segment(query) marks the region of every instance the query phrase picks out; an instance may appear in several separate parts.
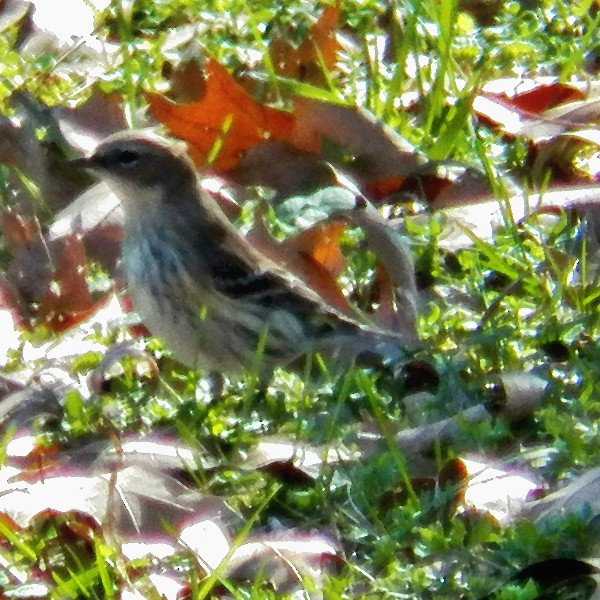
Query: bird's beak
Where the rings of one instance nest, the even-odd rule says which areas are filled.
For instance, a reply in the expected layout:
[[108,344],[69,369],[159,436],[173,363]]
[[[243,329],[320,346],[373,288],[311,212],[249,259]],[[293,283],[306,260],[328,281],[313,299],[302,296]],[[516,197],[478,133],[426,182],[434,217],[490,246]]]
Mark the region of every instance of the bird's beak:
[[77,168],[84,168],[94,170],[98,169],[100,166],[98,161],[92,156],[88,157],[82,157],[69,160],[68,163],[71,166]]

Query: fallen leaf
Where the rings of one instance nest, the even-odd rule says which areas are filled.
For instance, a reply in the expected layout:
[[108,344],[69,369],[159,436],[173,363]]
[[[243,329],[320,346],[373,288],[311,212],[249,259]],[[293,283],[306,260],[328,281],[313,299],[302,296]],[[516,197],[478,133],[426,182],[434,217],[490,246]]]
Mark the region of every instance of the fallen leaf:
[[136,466],[162,472],[177,477],[181,477],[193,470],[201,469],[207,472],[212,469],[219,467],[219,463],[203,452],[201,448],[194,445],[188,445],[170,432],[155,431],[148,434],[134,434],[126,436],[119,442],[118,449],[112,444],[106,443],[94,463],[98,469],[112,469],[119,465],[123,467],[128,466]]
[[[424,162],[410,146],[391,129],[375,119],[368,111],[351,106],[323,102],[304,97],[295,97],[293,112],[281,111],[256,102],[219,63],[209,57],[204,62],[204,93],[198,102],[179,105],[158,94],[147,94],[151,114],[168,128],[172,135],[186,141],[190,147],[190,155],[199,168],[205,168],[212,154],[218,148],[212,166],[216,171],[229,171],[239,166],[238,176],[248,183],[260,183],[269,180],[281,181],[293,167],[287,159],[280,162],[267,145],[260,155],[256,149],[248,166],[239,163],[250,150],[274,142],[284,143],[300,152],[336,163],[356,177],[361,185],[370,186],[373,193],[378,193],[378,181],[383,181],[388,194],[391,180],[398,186]],[[312,173],[319,169],[319,165],[306,161]],[[337,150],[330,155],[325,151],[328,146]]]
[[116,94],[106,94],[96,87],[86,102],[74,108],[65,106],[58,106],[50,109],[50,113],[65,139],[72,147],[83,153],[91,153],[100,141],[111,134],[128,128],[127,122],[124,112],[122,98]]
[[[277,141],[267,141],[249,149],[231,171],[227,172],[227,177],[242,185],[260,185],[270,187],[278,193],[278,198],[287,198],[302,194],[308,194],[335,184],[335,177],[331,169],[321,158],[297,148],[289,143]],[[273,203],[278,203],[276,198]]]
[[344,269],[345,261],[339,246],[341,238],[347,228],[344,222],[334,220],[326,223],[315,225],[280,245],[282,252],[278,254],[284,259],[286,266],[301,276],[310,288],[315,290],[332,305],[347,313],[350,309],[347,301],[337,286],[335,281]]
[[[10,177],[11,185],[20,192],[17,198],[22,206],[30,213],[35,211],[40,200],[54,209],[64,207],[90,183],[89,177],[79,169],[75,169],[66,162],[64,152],[66,143],[48,107],[42,106],[29,95],[20,92],[11,95],[11,105],[16,115],[15,120],[0,116],[0,163],[10,166],[9,173],[22,172],[37,190],[35,202],[31,197],[30,191],[22,186],[18,176]],[[45,130],[44,138],[40,139],[38,132],[39,127]]]
[[98,306],[93,303],[86,280],[87,258],[81,238],[74,236],[61,238],[61,243],[53,246],[53,262],[54,270],[50,284],[41,298],[38,310],[38,318],[42,319],[53,331],[63,331],[86,318],[97,310]]
[[288,593],[298,589],[306,589],[303,581],[306,577],[314,587],[328,573],[340,563],[338,543],[330,537],[318,532],[310,533],[298,531],[283,531],[250,536],[236,548],[226,566],[225,574],[229,577],[239,580],[255,581],[257,576],[267,580],[279,594]]
[[43,480],[29,484],[22,481],[14,481],[2,490],[0,497],[0,512],[8,516],[22,527],[26,527],[39,515],[49,510],[61,513],[74,511],[88,516],[100,525],[111,526],[123,537],[143,533],[148,536],[152,534],[163,535],[165,523],[174,526],[185,518],[190,519],[192,515],[212,515],[213,519],[233,515],[222,500],[214,497],[206,496],[165,474],[146,468],[131,466],[111,472],[93,473],[82,471],[63,476],[45,476]]
[[352,455],[349,451],[342,447],[318,447],[300,443],[296,440],[290,440],[277,436],[273,436],[262,440],[249,451],[248,455],[240,465],[243,470],[264,470],[282,479],[287,483],[305,483],[317,479],[322,473],[324,466],[333,465],[358,459],[356,455]]
[[488,408],[492,411],[497,411],[512,423],[529,417],[532,413],[542,402],[548,387],[548,381],[532,373],[522,372],[503,372],[499,377],[500,386],[495,395],[493,406],[488,403]]
[[230,550],[232,541],[231,536],[227,530],[219,520],[212,518],[210,519],[198,520],[183,527],[180,532],[179,537],[179,541],[191,550],[198,559],[205,570],[208,573],[218,568],[228,555]]
[[[570,483],[561,489],[550,494],[541,499],[528,503],[523,515],[538,522],[559,517],[563,518],[568,515],[575,514],[581,515],[585,514],[588,522],[600,515],[600,468],[592,468],[575,477]],[[585,508],[585,513],[581,511]]]
[[114,275],[116,274],[116,264],[120,255],[121,241],[123,232],[124,214],[120,201],[103,181],[89,188],[58,213],[49,228],[48,237],[49,241],[58,240],[71,236],[77,236],[82,238],[86,253],[90,259],[96,261]]
[[44,414],[59,416],[62,414],[62,408],[59,403],[59,396],[58,391],[46,386],[31,386],[18,390],[3,396],[0,405],[0,429],[5,432],[9,426],[16,427],[24,427],[32,421]]
[[[573,100],[562,104],[556,105],[540,113],[528,111],[514,105],[511,100],[491,93],[482,92],[473,100],[473,108],[482,120],[497,127],[504,133],[512,137],[518,137],[527,139],[537,143],[569,131],[587,128],[595,123],[600,113],[600,100],[594,97],[586,97],[582,100]],[[581,98],[581,93],[574,89],[573,95]]]
[[490,513],[500,524],[506,524],[518,516],[533,493],[541,487],[530,474],[519,473],[514,470],[495,467],[484,462],[461,458],[461,462],[465,468],[467,476],[467,484],[464,493],[464,506],[474,508],[480,511]]
[[365,245],[378,259],[377,275],[375,284],[378,306],[372,319],[383,329],[399,333],[408,340],[417,340],[416,326],[418,314],[418,292],[416,282],[414,261],[409,245],[400,233],[393,228],[390,222],[385,220],[375,211],[355,210],[345,213],[346,218],[354,225],[359,226],[365,234]]
[[42,234],[40,222],[34,217],[27,218],[14,212],[3,212],[2,217],[2,228],[7,244],[7,249],[13,258],[7,270],[7,277],[10,284],[18,295],[18,300],[22,300],[26,303],[39,302],[48,287],[51,276],[51,260],[49,250]]
[[509,98],[509,102],[517,108],[529,113],[538,114],[556,106],[573,101],[585,99],[585,95],[580,89],[558,81],[547,84],[538,84],[532,89],[521,92],[514,95]]
[[206,167],[210,153],[217,142],[222,139],[222,147],[213,163],[215,169],[227,169],[236,165],[246,150],[269,139],[282,140],[287,139],[294,119],[289,113],[264,106],[254,101],[220,64],[211,57],[207,57],[204,64],[205,93],[203,97],[195,103],[178,105],[158,94],[146,94],[150,112],[157,120],[166,125],[173,135],[188,142],[190,146],[190,154],[196,164],[201,168]]
[[29,250],[41,243],[42,237],[41,227],[39,221],[35,218],[27,218],[12,211],[6,211],[2,213],[2,230],[9,251],[14,254],[22,250]]
[[[572,185],[558,185],[551,187],[542,193],[528,194],[518,193],[501,202],[493,195],[480,197],[472,205],[447,208],[441,211],[446,219],[446,224],[438,239],[439,247],[453,252],[461,248],[473,246],[473,235],[483,240],[492,240],[494,229],[506,223],[507,213],[513,222],[521,223],[533,215],[552,214],[558,209],[590,209],[600,204],[599,185],[594,183],[587,185],[576,184]],[[413,218],[417,221],[423,217],[418,215]]]
[[275,241],[261,224],[255,224],[248,237],[253,244],[276,264],[282,264],[301,279],[329,304],[344,313],[351,315],[355,313],[340,289],[336,281],[345,263],[339,248],[339,241],[346,228],[345,222],[333,221],[319,223],[293,237],[281,242]]
[[336,32],[340,16],[339,1],[326,7],[308,35],[298,47],[294,45],[281,35],[274,37],[269,44],[269,56],[277,74],[288,78],[313,84],[318,86],[326,84],[328,76],[335,66],[340,45],[337,39]]
[[[418,168],[424,161],[408,143],[389,127],[380,122],[370,113],[364,109],[340,104],[333,104],[304,97],[295,97],[294,102],[294,127],[290,133],[288,141],[304,151],[321,156],[328,143],[340,148],[352,157],[352,161],[342,163],[341,167],[356,177],[361,185],[375,186],[377,181],[394,178],[401,183]],[[334,158],[325,157],[335,162]]]
[[[513,386],[512,391],[507,394],[505,403],[479,404],[467,408],[448,418],[424,424],[420,426],[399,431],[395,434],[393,439],[402,451],[414,455],[422,454],[431,450],[437,446],[451,443],[462,435],[465,425],[472,423],[490,422],[495,418],[504,418],[509,423],[518,422],[533,415],[535,411],[541,407],[546,397],[546,385],[544,381],[532,374],[523,374],[523,381],[528,383],[520,383],[520,378],[513,374],[507,378],[507,386]],[[365,452],[373,453],[379,445],[365,433]],[[380,439],[380,443],[385,443],[385,439]]]
[[[206,91],[206,79],[201,67],[195,59],[191,58],[183,61],[173,66],[169,63],[167,68],[163,67],[163,75],[169,80],[169,88],[167,95],[170,100],[178,104],[189,104],[201,101]],[[189,43],[193,44],[196,40],[192,38]]]
[[[426,200],[431,209],[438,210],[444,208],[463,206],[480,202],[484,199],[490,197],[492,193],[488,178],[482,173],[472,168],[456,167],[440,169],[418,177],[420,186],[424,191]],[[510,181],[506,177],[503,181],[510,187]]]
[[101,298],[95,303],[93,312],[89,316],[58,336],[54,335],[51,339],[36,342],[26,341],[22,351],[23,360],[26,365],[45,359],[48,370],[49,365],[67,368],[75,357],[92,352],[103,354],[106,350],[106,344],[98,341],[98,333],[106,337],[114,326],[124,319],[124,314],[116,295],[112,293]]

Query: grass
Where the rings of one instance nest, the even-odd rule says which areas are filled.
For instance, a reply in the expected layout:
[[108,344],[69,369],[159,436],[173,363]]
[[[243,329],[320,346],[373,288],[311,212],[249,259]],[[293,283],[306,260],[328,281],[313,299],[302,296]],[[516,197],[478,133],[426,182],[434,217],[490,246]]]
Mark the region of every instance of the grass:
[[[543,449],[547,458],[539,472],[551,486],[597,464],[600,457],[599,404],[598,297],[593,265],[587,264],[582,220],[566,214],[550,222],[540,218],[517,227],[508,215],[491,242],[473,237],[471,247],[452,254],[437,245],[447,222],[437,213],[406,219],[405,225],[424,290],[418,332],[428,348],[417,357],[433,366],[440,383],[414,389],[405,373],[389,376],[355,368],[339,378],[314,370],[310,378],[278,372],[259,405],[255,402],[256,380],[250,377],[230,386],[219,404],[199,405],[194,397],[197,374],[185,371],[153,340],[147,346],[159,359],[162,382],[153,387],[135,374],[135,364],[124,362],[123,370],[91,404],[74,392],[67,398],[65,418],[45,439],[65,444],[95,436],[119,436],[126,431],[149,431],[172,424],[182,438],[230,463],[270,433],[325,446],[352,445],[356,421],[373,421],[383,433],[412,425],[401,402],[407,394],[427,389],[432,395],[431,411],[441,418],[454,415],[465,400],[475,403],[486,397],[493,377],[511,371],[537,372],[550,382],[549,400],[524,427],[512,427],[499,420],[466,427],[456,445],[436,448],[433,462],[440,468],[461,452],[477,450],[496,457],[518,459],[523,449]],[[479,85],[492,79],[519,74],[586,78],[584,58],[593,52],[598,21],[590,2],[574,7],[548,0],[533,4],[506,2],[491,24],[481,25],[455,1],[344,3],[342,19],[353,40],[342,53],[340,71],[328,74],[326,89],[278,78],[266,53],[269,33],[279,27],[298,43],[310,29],[314,3],[301,0],[277,7],[263,2],[168,0],[139,0],[129,14],[117,1],[98,19],[100,32],[117,44],[117,58],[98,83],[104,91],[122,93],[133,125],[143,104],[142,87],[158,86],[166,58],[158,53],[168,28],[203,18],[202,42],[209,52],[232,71],[247,63],[251,49],[261,57],[254,75],[275,102],[283,105],[288,91],[364,105],[413,144],[430,160],[464,160],[485,172],[501,198],[500,173],[512,172],[526,192],[532,186],[522,168],[523,143],[504,140],[475,121],[470,105]],[[522,600],[541,597],[532,581],[510,581],[522,567],[552,557],[585,557],[592,543],[584,513],[540,525],[524,520],[504,529],[483,513],[453,513],[454,488],[419,489],[413,477],[419,469],[397,450],[389,432],[386,448],[358,464],[326,467],[316,480],[290,483],[266,471],[243,472],[234,467],[193,474],[202,490],[223,496],[252,523],[265,528],[275,522],[302,529],[332,532],[343,542],[344,563],[322,583],[323,598],[489,598]],[[129,568],[107,533],[94,528],[86,545],[80,537],[67,535],[74,520],[69,514],[48,519],[16,532],[1,522],[1,558],[27,574],[39,568],[52,575],[55,598],[112,598],[128,578]],[[26,89],[44,103],[60,105],[83,99],[91,92],[85,74],[60,72],[58,60],[49,55],[30,61],[12,49],[16,31],[0,39],[0,108],[11,115],[10,93]],[[191,580],[194,599],[215,596],[220,574],[201,582],[188,556],[180,556],[179,569]],[[267,598],[259,573],[254,584],[225,583],[233,598]],[[73,372],[87,373],[101,357],[89,354],[70,366]],[[417,93],[416,110],[406,111],[399,100],[406,94]],[[355,259],[358,282],[371,265]],[[11,580],[0,570],[0,588]],[[378,43],[386,36],[387,54]]]

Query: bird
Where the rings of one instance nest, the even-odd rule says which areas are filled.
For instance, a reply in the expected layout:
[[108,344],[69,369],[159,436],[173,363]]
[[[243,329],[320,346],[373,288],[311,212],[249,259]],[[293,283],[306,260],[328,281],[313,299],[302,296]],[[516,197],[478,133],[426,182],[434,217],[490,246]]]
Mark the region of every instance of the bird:
[[98,175],[121,201],[125,216],[121,258],[121,270],[134,308],[152,335],[162,340],[180,362],[188,367],[224,375],[237,374],[253,370],[265,374],[280,366],[287,367],[303,356],[319,353],[351,361],[363,353],[377,352],[382,344],[403,345],[401,337],[349,316],[333,307],[296,275],[264,255],[241,234],[225,215],[214,198],[201,189],[198,172],[189,157],[184,144],[142,131],[128,130],[112,134],[100,142],[90,155],[71,161]]

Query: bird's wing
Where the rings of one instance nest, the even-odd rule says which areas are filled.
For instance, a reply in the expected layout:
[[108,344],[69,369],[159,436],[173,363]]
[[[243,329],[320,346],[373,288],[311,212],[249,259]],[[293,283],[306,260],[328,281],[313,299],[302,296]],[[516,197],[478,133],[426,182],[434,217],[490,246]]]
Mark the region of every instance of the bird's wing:
[[257,311],[267,314],[276,311],[286,311],[308,326],[314,334],[325,335],[337,330],[341,332],[370,328],[364,324],[351,318],[325,302],[321,296],[309,287],[299,277],[274,263],[251,246],[228,244],[227,249],[238,249],[229,255],[227,260],[219,261],[223,268],[222,273],[214,264],[211,271],[213,275],[213,284],[219,293],[235,302],[247,302],[252,304]]
[[256,310],[272,311],[276,309],[287,311],[302,321],[310,324],[315,333],[327,333],[336,329],[344,330],[371,329],[371,327],[351,318],[330,305],[300,278],[275,262],[255,247],[235,229],[212,199],[203,196],[204,217],[201,232],[196,229],[196,247],[199,254],[206,246],[203,242],[207,239],[220,241],[210,246],[210,251],[205,252],[203,258],[212,277],[212,284],[221,295],[235,302],[247,301],[253,304]]

